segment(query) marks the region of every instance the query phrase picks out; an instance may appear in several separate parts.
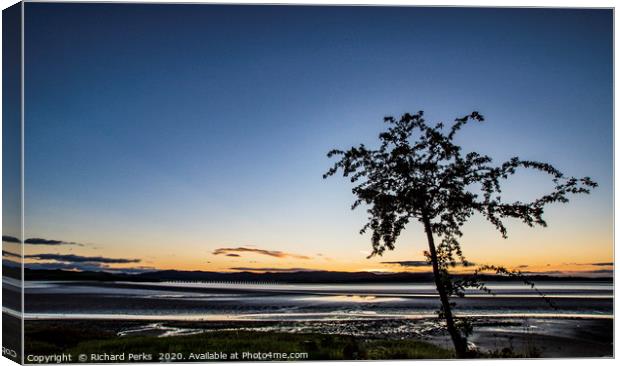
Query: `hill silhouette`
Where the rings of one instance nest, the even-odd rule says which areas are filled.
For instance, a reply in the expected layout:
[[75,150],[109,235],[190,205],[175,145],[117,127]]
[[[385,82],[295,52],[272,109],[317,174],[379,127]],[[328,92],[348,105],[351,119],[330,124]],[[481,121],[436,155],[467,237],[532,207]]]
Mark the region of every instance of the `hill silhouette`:
[[[431,283],[433,279],[431,272],[419,272],[415,273],[407,272],[385,273],[361,272],[311,271],[304,271],[280,273],[276,272],[257,273],[253,272],[223,272],[166,270],[132,274],[86,271],[81,272],[61,270],[37,270],[25,269],[25,279],[31,281],[41,280],[56,281],[116,281],[149,282],[172,281],[220,282],[259,282],[282,283],[407,283]],[[526,277],[533,281],[611,281],[613,278],[603,277],[553,276],[547,275],[530,275]],[[515,281],[514,278],[498,275],[482,275],[487,281]]]

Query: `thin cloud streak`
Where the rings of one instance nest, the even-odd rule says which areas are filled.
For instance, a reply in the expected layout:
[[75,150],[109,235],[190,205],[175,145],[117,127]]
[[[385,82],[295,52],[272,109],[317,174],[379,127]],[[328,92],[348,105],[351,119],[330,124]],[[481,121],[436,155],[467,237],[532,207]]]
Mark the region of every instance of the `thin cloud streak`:
[[2,254],[3,256],[12,257],[16,258],[21,259],[21,255],[19,254],[8,251],[2,250]]
[[59,262],[80,263],[100,263],[113,264],[136,263],[141,262],[141,259],[132,259],[118,258],[100,257],[102,256],[91,257],[68,254],[34,254],[25,256],[25,258],[41,260],[51,260]]
[[[398,265],[404,267],[430,267],[431,265],[429,262],[425,261],[416,260],[413,260],[409,261],[384,261],[379,263],[383,264],[394,265]],[[477,265],[476,264],[472,262],[467,262],[467,266]],[[463,264],[458,262],[457,266],[462,266]]]
[[563,271],[559,270],[547,271],[526,271],[522,272],[523,275],[527,275],[560,276],[566,277],[568,276],[583,277],[598,276],[602,275],[607,276],[613,276],[614,271],[607,269],[601,269],[599,270],[572,271]]
[[417,261],[413,260],[411,261],[387,261],[381,262],[381,264],[396,265],[397,265],[405,267],[427,267],[431,264],[426,261]]
[[25,240],[24,244],[39,245],[69,245],[84,246],[84,244],[75,242],[69,242],[61,240],[48,239],[40,238],[30,238]]
[[564,265],[586,266],[614,266],[614,263],[612,262],[603,262],[585,263],[578,263],[575,262],[571,263],[564,263]]
[[257,248],[237,247],[235,248],[218,248],[211,253],[214,255],[225,255],[243,253],[252,253],[264,255],[273,257],[278,258],[289,258],[304,259],[306,260],[311,258],[307,256],[291,253],[279,251],[259,249]]
[[271,272],[302,272],[317,271],[319,270],[308,268],[285,268],[263,267],[257,267],[259,268],[251,267],[232,267],[228,269],[230,270],[241,271],[248,271]]

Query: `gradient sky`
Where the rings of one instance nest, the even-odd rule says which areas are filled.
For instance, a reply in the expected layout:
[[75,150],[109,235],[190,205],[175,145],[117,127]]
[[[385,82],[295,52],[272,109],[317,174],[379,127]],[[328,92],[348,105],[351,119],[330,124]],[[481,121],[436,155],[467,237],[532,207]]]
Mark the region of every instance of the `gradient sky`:
[[[365,143],[374,147],[385,115],[424,110],[429,121],[450,121],[475,109],[485,115],[487,122],[464,129],[459,141],[463,146],[492,156],[499,161],[514,156],[551,162],[570,176],[590,176],[601,185],[589,196],[577,197],[568,205],[552,205],[545,214],[550,227],[534,229],[509,221],[509,239],[504,241],[492,226],[476,216],[464,229],[463,247],[468,258],[477,263],[501,264],[533,271],[574,271],[609,270],[613,255],[612,218],[612,10],[242,6],[27,3],[25,13],[25,145],[25,225],[26,237],[59,240],[69,244],[27,244],[25,253],[140,260],[128,263],[85,262],[94,265],[221,271],[248,268],[288,268],[390,271],[429,269],[380,263],[384,261],[422,261],[426,243],[420,226],[412,223],[398,241],[396,250],[369,261],[370,239],[357,233],[365,221],[365,211],[349,211],[353,198],[348,180],[335,178],[324,181],[321,176],[332,163],[324,154],[330,149]],[[516,175],[505,196],[528,200],[550,187],[538,175]],[[30,257],[29,262],[50,263],[49,258]]]

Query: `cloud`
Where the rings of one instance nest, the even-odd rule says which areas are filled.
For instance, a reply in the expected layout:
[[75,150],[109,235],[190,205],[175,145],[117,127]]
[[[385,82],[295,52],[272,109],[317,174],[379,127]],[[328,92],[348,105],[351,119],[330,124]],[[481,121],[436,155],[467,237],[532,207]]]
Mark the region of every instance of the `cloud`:
[[59,240],[50,239],[36,238],[30,238],[25,240],[25,244],[38,245],[71,245],[84,246],[84,244],[74,242],[70,242]]
[[228,269],[230,270],[241,271],[249,271],[272,272],[300,272],[317,271],[316,269],[304,268],[285,268],[263,267],[232,267]]
[[2,237],[2,241],[4,242],[13,243],[21,243],[21,242],[18,238],[10,236],[3,235]]
[[521,269],[522,268],[527,268],[530,266],[528,265],[520,265],[515,268],[517,268]]
[[[132,274],[158,270],[156,268],[144,266],[128,267],[110,267],[111,264],[129,264],[141,262],[141,259],[114,258],[98,256],[84,256],[69,254],[47,253],[37,254],[26,255],[25,258],[37,260],[37,262],[23,263],[26,268],[34,270],[58,270],[81,271],[101,271],[113,273],[119,273]],[[20,255],[15,253],[3,250],[3,256],[7,258],[3,260],[3,264],[18,267],[22,264],[11,260],[14,258],[21,259]],[[61,245],[59,244],[50,244],[53,245]]]
[[226,256],[231,257],[241,257],[241,255],[233,253],[229,253],[227,254],[226,255]]
[[563,263],[564,265],[583,266],[614,266],[614,263],[612,262],[604,262],[584,263],[580,263],[573,262],[569,263]]
[[606,274],[613,275],[614,271],[613,270],[605,269],[599,269],[601,270],[597,270],[585,271],[585,272],[593,274]]
[[224,254],[224,255],[241,253],[246,252],[254,253],[273,257],[282,258],[311,259],[307,256],[290,253],[279,251],[267,250],[255,248],[241,247],[235,248],[219,248],[214,250],[212,254],[217,255]]
[[59,262],[80,263],[97,263],[114,264],[133,263],[137,263],[142,261],[139,259],[111,258],[98,256],[94,257],[81,256],[77,255],[67,254],[34,254],[25,256],[25,257],[30,259],[45,260],[50,260]]
[[[51,245],[55,246],[62,245],[67,245],[84,246],[84,244],[75,242],[71,242],[60,240],[49,239],[39,238],[29,238],[24,241],[25,244],[34,245]],[[21,243],[20,239],[16,238],[17,237],[2,235],[2,242],[15,243]]]
[[135,274],[154,271],[158,269],[144,266],[123,268],[111,268],[106,264],[90,262],[82,263],[56,262],[38,262],[36,263],[26,263],[25,267],[32,270],[55,270],[78,271],[84,271],[105,272],[112,273]]
[[36,263],[25,263],[24,266],[29,269],[34,270],[58,270],[81,271],[101,271],[107,268],[103,264],[99,263],[81,263],[59,262],[38,262]]
[[38,260],[40,262],[28,263],[24,264],[26,268],[34,270],[58,270],[81,271],[100,271],[114,273],[134,274],[157,270],[156,268],[144,266],[128,267],[110,267],[111,264],[128,264],[141,262],[141,259],[112,258],[97,256],[82,256],[70,254],[57,254],[45,253],[43,254],[34,254],[25,256],[25,258]]
[[14,253],[9,251],[2,250],[2,256],[4,256],[16,258],[21,259],[21,254]]
[[[34,263],[23,263],[24,267],[33,270],[59,270],[82,271],[100,271],[105,269],[104,265],[96,263],[78,263],[56,262],[38,262]],[[17,262],[7,259],[2,259],[3,266],[5,266],[21,268],[22,264],[21,262]]]
[[399,265],[405,267],[426,267],[431,265],[426,261],[384,261],[380,263],[382,264]]
[[613,276],[613,270],[607,269],[600,269],[598,270],[574,271],[563,271],[559,270],[549,271],[527,271],[521,273],[528,275],[537,275],[560,276],[565,276],[588,277],[600,277],[601,275],[606,276]]
[[[429,267],[432,265],[427,261],[412,260],[408,261],[389,261],[379,262],[382,264],[394,265],[398,265],[404,267]],[[471,262],[467,262],[468,266],[472,266],[477,264]],[[458,263],[455,265],[459,266],[463,266],[463,263]]]

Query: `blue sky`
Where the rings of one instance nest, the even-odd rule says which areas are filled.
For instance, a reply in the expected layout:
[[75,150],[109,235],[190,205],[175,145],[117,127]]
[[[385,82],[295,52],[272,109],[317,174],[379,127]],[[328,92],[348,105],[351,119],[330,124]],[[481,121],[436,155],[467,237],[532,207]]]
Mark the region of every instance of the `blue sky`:
[[[322,180],[321,175],[331,164],[324,154],[331,148],[375,143],[384,115],[423,110],[430,121],[447,121],[478,109],[488,122],[464,130],[461,144],[501,160],[514,156],[551,162],[569,175],[593,177],[601,186],[592,195],[549,211],[550,230],[527,230],[515,224],[516,240],[505,245],[515,251],[556,240],[571,248],[559,262],[611,260],[612,246],[612,16],[611,10],[241,6],[27,3],[25,16],[26,170],[26,236],[57,239],[88,244],[63,248],[67,253],[141,258],[146,266],[224,270],[236,266],[307,266],[315,268],[377,269],[378,262],[369,263],[362,252],[370,249],[369,238],[358,235],[365,213],[348,211],[353,198],[347,180]],[[474,222],[469,233],[471,251],[477,260],[504,260],[494,243],[502,241],[491,227]],[[219,248],[251,247],[292,252],[319,259],[307,263],[295,258],[236,258],[226,262],[211,253]],[[387,259],[421,259],[418,228],[412,225],[396,252],[386,254]],[[517,176],[511,195],[531,197],[541,189],[539,177]],[[33,247],[32,252],[49,252],[49,248]],[[510,254],[504,261],[517,264]]]

